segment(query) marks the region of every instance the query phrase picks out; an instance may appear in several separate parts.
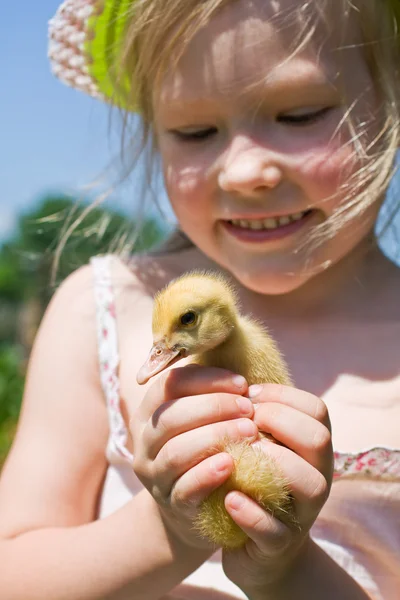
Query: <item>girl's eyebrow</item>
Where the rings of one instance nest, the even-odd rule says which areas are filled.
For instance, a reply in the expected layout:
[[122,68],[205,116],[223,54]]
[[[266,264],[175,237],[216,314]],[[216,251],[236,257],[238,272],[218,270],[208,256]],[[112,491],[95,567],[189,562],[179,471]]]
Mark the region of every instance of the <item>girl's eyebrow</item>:
[[258,78],[254,71],[250,78],[246,73],[225,77],[225,73],[217,74],[218,85],[206,76],[202,77],[201,73],[194,79],[192,73],[186,78],[185,73],[180,72],[177,80],[170,79],[171,87],[161,88],[161,96],[155,97],[155,110],[158,119],[174,123],[190,118],[195,125],[198,121],[203,124],[216,119],[221,111],[225,113],[226,101],[234,112],[241,103],[254,111],[262,107],[273,110],[279,105],[279,113],[298,106],[303,103],[309,106],[338,101],[339,89],[334,85],[335,71],[330,63],[325,65],[303,57],[294,57],[286,61],[278,63],[266,74],[265,69],[260,68]]
[[[269,79],[263,82],[257,82],[250,85],[244,82],[239,87],[239,96],[248,104],[258,103],[273,104],[277,102],[290,106],[293,102],[293,95],[296,103],[304,101],[321,102],[331,100],[333,93],[338,91],[331,81],[324,77],[306,77],[298,74],[289,79],[281,77]],[[196,89],[190,86],[185,86],[180,92],[162,99],[158,113],[179,116],[184,112],[189,112],[193,114],[200,113],[203,119],[208,113],[213,114],[220,100],[228,98],[233,100],[234,86],[227,87],[222,90],[208,92],[200,88],[197,94]]]
[[260,78],[252,75],[251,79],[247,76],[238,76],[224,85],[223,79],[218,89],[213,82],[204,78],[203,83],[200,76],[195,80],[184,83],[184,77],[178,89],[172,90],[166,99],[170,107],[176,110],[183,108],[196,110],[198,106],[204,109],[208,105],[212,105],[221,98],[229,97],[238,90],[239,94],[250,99],[253,95],[257,101],[262,96],[273,99],[286,95],[292,91],[297,95],[303,90],[310,96],[314,93],[318,95],[338,90],[334,84],[334,77],[327,69],[317,65],[309,60],[294,58],[282,64],[279,64],[266,74],[260,70]]
[[308,92],[317,91],[325,91],[329,88],[334,91],[336,88],[332,80],[328,77],[328,73],[321,68],[307,62],[297,60],[277,67],[271,71],[264,79],[259,81],[259,85],[263,87],[268,94],[277,95],[294,89],[297,93],[299,88],[306,88]]

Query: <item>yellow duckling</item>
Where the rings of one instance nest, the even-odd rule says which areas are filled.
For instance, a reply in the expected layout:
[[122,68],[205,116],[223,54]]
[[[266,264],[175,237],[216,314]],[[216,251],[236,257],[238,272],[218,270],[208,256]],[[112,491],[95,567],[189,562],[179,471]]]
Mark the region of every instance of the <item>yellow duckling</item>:
[[[261,324],[239,313],[237,297],[233,288],[222,275],[208,272],[193,271],[174,280],[156,295],[154,304],[152,329],[154,342],[149,357],[137,375],[138,384],[144,384],[153,376],[185,357],[192,357],[191,362],[201,365],[223,368],[244,376],[249,385],[260,383],[278,383],[287,385],[291,383],[286,364],[272,339]],[[200,534],[219,546],[232,549],[239,547],[246,542],[247,536],[234,522],[225,509],[224,499],[229,490],[239,490],[255,500],[267,510],[286,521],[294,521],[287,484],[275,462],[260,449],[245,442],[232,443],[221,441],[221,451],[228,451],[234,459],[235,469],[228,481],[212,493],[202,504],[195,526]]]

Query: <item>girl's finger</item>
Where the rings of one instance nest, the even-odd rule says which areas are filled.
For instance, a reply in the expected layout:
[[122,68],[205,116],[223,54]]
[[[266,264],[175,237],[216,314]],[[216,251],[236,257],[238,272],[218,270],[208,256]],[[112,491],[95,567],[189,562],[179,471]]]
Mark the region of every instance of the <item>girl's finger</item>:
[[209,394],[183,398],[165,403],[157,409],[142,431],[142,441],[149,459],[154,459],[164,444],[172,438],[183,433],[209,424],[236,419],[242,417],[252,418],[254,414],[254,408],[249,399],[231,394],[221,393]]
[[176,480],[211,454],[215,454],[223,451],[226,441],[245,441],[252,442],[258,437],[258,430],[252,420],[246,418],[212,424],[182,434],[171,439],[162,447],[153,464],[153,477],[162,495],[166,497],[170,495],[172,487]]
[[332,454],[332,442],[330,430],[322,423],[309,415],[290,406],[274,402],[269,402],[257,405],[254,417],[254,421],[261,432],[271,433],[274,438],[289,448],[318,470],[327,475],[330,467]]
[[246,380],[241,376],[220,368],[208,368],[197,365],[189,365],[172,369],[164,373],[153,382],[146,393],[145,397],[138,410],[138,417],[141,422],[146,422],[157,409],[166,402],[183,397],[201,395],[215,393],[228,393],[241,395],[245,395],[248,388]]
[[228,513],[237,524],[248,536],[250,540],[247,544],[248,551],[250,550],[249,545],[252,541],[256,544],[257,552],[264,557],[276,557],[277,553],[285,551],[289,544],[291,539],[291,531],[287,526],[264,510],[253,500],[240,492],[235,491],[228,493],[225,499],[225,507]]
[[287,448],[273,443],[267,440],[262,440],[257,442],[257,446],[269,456],[276,464],[287,483],[293,500],[295,515],[299,523],[309,523],[310,519],[313,520],[325,502],[328,496],[330,488],[332,473],[332,463],[326,465],[325,473],[318,470]]
[[248,395],[255,404],[272,402],[281,404],[295,409],[302,412],[323,424],[331,431],[331,425],[329,415],[326,405],[319,397],[305,391],[297,389],[293,387],[276,384],[263,384],[261,385],[249,386]]
[[[198,508],[202,501],[210,495],[210,493],[224,483],[232,473],[234,469],[234,462],[232,457],[227,453],[219,453],[201,461],[200,463],[187,471],[174,483],[171,489],[171,502],[177,510],[185,510],[185,513],[194,518],[197,514]],[[189,513],[192,506],[192,514]]]

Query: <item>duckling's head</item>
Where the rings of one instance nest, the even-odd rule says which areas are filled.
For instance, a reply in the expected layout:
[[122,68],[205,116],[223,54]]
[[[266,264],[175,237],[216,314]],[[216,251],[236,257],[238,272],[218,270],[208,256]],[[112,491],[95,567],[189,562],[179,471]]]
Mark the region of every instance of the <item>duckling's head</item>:
[[170,366],[182,358],[192,355],[199,355],[218,346],[228,338],[237,322],[237,302],[234,290],[227,280],[221,275],[214,273],[195,271],[184,275],[173,281],[156,295],[153,310],[153,346],[147,360],[138,373],[137,380],[139,384],[144,384],[153,376]]

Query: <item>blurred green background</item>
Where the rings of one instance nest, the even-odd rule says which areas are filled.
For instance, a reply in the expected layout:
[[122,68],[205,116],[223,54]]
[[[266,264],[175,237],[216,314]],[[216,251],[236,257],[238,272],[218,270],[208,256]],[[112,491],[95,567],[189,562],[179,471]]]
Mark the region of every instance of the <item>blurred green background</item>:
[[[26,366],[37,329],[50,298],[61,281],[71,272],[88,261],[92,255],[110,251],[120,251],[135,240],[134,251],[140,251],[152,247],[166,234],[157,220],[149,218],[142,223],[137,239],[133,221],[122,213],[112,209],[95,208],[84,215],[87,203],[77,203],[74,199],[59,195],[44,198],[31,210],[20,215],[14,232],[0,247],[0,469],[4,462],[15,432],[22,396]],[[61,254],[55,279],[52,276],[55,253],[69,226],[76,221],[81,221],[69,237]]]

